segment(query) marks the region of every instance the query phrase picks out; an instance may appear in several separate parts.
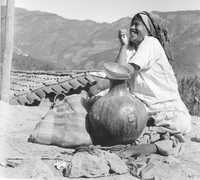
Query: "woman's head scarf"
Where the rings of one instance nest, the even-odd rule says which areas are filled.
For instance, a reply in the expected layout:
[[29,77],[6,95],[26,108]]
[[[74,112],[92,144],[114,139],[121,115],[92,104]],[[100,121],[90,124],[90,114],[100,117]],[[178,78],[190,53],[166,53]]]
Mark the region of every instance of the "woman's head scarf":
[[173,59],[172,54],[169,47],[169,39],[167,30],[155,21],[149,13],[145,11],[138,13],[132,18],[131,25],[132,25],[134,20],[137,18],[138,18],[142,21],[148,32],[150,36],[152,36],[158,39],[161,44],[162,45],[169,60],[171,60]]

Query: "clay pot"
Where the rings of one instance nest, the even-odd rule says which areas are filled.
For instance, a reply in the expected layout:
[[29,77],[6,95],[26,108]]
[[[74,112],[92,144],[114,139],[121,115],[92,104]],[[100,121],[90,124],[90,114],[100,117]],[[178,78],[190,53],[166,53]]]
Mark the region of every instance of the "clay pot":
[[130,74],[128,70],[124,67],[118,64],[110,63],[105,66],[105,70],[107,74],[107,76],[110,80],[110,89],[108,93],[104,96],[98,99],[91,107],[88,113],[87,121],[88,131],[91,137],[94,144],[104,145],[108,145],[125,144],[134,142],[139,136],[146,125],[148,117],[144,104],[130,93],[127,84],[127,80],[130,79]]

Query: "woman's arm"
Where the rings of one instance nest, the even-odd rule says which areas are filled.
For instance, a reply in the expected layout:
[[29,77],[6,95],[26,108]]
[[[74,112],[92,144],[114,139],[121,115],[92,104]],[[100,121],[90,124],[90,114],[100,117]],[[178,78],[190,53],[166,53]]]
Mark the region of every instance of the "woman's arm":
[[127,35],[127,31],[123,29],[121,30],[119,30],[119,34],[118,35],[121,47],[120,45],[120,49],[117,57],[115,61],[117,63],[121,65],[126,66],[129,70],[131,74],[133,74],[135,69],[134,70],[134,66],[133,66],[127,62],[127,50],[129,41]]
[[126,65],[127,63],[127,59],[126,61],[127,57],[127,45],[122,44],[119,51],[118,55],[115,62],[116,62],[122,65]]
[[116,62],[122,65],[128,64],[127,63],[126,61],[127,57],[127,52],[128,42],[127,31],[123,29],[121,30],[119,30],[118,36],[120,43],[120,49],[117,57],[115,61]]

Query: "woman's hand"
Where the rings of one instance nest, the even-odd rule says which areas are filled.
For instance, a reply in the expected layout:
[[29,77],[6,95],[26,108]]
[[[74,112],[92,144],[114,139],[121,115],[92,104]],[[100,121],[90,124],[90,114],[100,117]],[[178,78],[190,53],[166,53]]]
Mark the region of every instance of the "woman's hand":
[[118,36],[120,41],[121,45],[126,45],[127,46],[129,41],[127,35],[127,30],[125,29],[120,29],[119,32]]

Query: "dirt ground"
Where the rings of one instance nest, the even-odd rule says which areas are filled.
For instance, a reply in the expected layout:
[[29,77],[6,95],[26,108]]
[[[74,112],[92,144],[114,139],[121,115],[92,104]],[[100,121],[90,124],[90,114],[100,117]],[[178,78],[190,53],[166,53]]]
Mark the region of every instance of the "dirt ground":
[[[46,103],[37,107],[13,106],[0,102],[0,173],[0,177],[5,178],[21,178],[54,179],[69,179],[63,177],[57,169],[53,166],[57,159],[67,158],[75,150],[62,148],[54,146],[41,145],[27,142],[27,140],[32,131],[41,118],[48,110],[49,105]],[[193,128],[190,134],[186,135],[186,142],[183,144],[181,152],[178,156],[171,156],[165,157],[154,154],[149,156],[149,159],[154,165],[150,173],[152,173],[155,177],[159,177],[159,179],[200,179],[200,117],[192,117],[192,122]],[[139,179],[128,174],[123,175],[110,176],[94,179],[111,180],[120,180],[118,179],[134,180]]]

